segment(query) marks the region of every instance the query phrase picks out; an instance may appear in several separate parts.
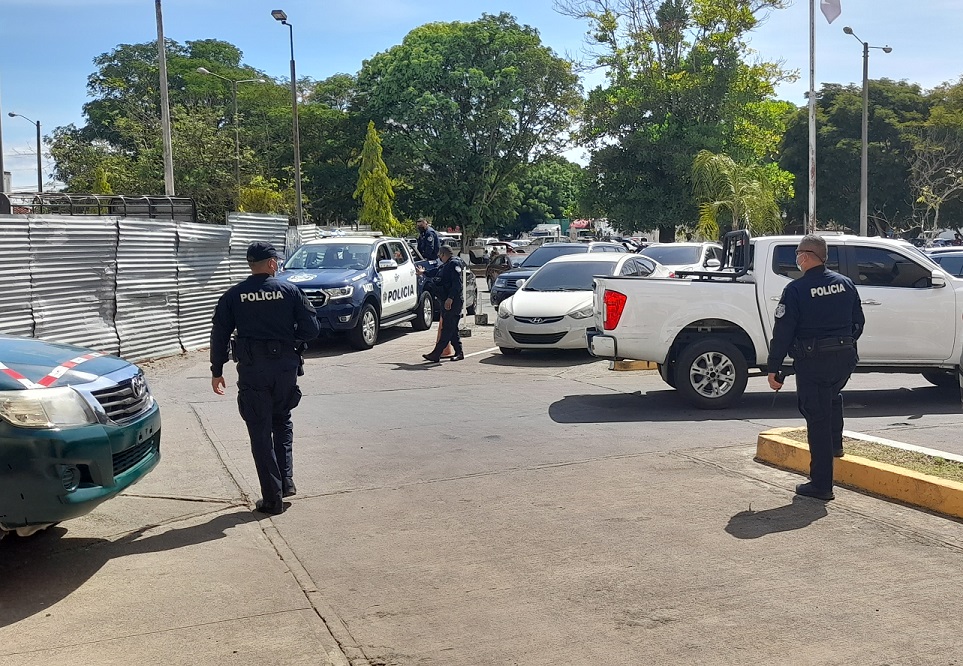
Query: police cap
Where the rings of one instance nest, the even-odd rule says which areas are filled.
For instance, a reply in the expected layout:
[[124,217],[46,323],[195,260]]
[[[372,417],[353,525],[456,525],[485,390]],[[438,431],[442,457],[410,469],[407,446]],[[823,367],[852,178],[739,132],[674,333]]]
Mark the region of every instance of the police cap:
[[246,258],[248,262],[253,263],[264,261],[270,259],[280,259],[280,256],[272,244],[267,242],[257,241],[250,244],[247,250]]

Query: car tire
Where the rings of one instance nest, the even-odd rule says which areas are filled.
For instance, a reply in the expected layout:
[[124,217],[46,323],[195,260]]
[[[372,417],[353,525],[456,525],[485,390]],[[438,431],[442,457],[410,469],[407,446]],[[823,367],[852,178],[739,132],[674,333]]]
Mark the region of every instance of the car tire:
[[959,381],[955,372],[950,371],[932,370],[930,371],[922,372],[922,376],[929,382],[935,386],[946,389],[959,386]]
[[432,298],[429,294],[424,293],[421,298],[415,311],[416,318],[412,322],[413,329],[417,331],[423,331],[430,328],[434,320],[434,307]]
[[740,399],[746,388],[748,377],[748,367],[747,362],[741,351],[733,344],[722,338],[711,337],[693,343],[681,350],[676,362],[674,383],[676,388],[690,404],[700,409],[724,409],[731,406]]
[[355,349],[362,350],[366,350],[372,348],[377,341],[379,329],[379,324],[377,312],[372,304],[366,303],[363,307],[355,327],[349,331],[349,342]]
[[512,356],[519,355],[522,350],[517,348],[499,347],[500,352],[504,355],[508,356]]
[[657,366],[660,376],[666,384],[672,388],[676,388],[675,384],[676,380],[672,365],[657,364]]

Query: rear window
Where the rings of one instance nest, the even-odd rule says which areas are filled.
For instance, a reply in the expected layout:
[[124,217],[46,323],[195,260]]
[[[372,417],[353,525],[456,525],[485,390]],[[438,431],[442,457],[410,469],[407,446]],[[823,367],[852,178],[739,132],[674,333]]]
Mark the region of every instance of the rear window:
[[701,263],[701,256],[702,248],[699,246],[673,246],[669,244],[665,245],[660,245],[650,246],[642,250],[639,254],[650,257],[661,264],[666,265],[684,265]]
[[945,270],[953,276],[958,277],[963,276],[963,255],[958,256],[954,255],[950,256],[944,255],[934,255],[932,258]]
[[588,252],[588,247],[557,245],[548,244],[538,248],[523,261],[521,265],[527,268],[535,268],[543,266],[551,260],[560,256],[572,254],[584,253]]
[[529,280],[524,284],[524,291],[589,291],[593,289],[593,276],[600,275],[612,275],[617,263],[613,262],[565,262],[547,265],[543,267]]

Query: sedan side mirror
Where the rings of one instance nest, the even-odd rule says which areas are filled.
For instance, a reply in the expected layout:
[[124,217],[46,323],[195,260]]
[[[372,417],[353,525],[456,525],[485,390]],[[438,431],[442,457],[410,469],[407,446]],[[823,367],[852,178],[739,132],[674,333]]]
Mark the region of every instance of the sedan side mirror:
[[378,268],[379,271],[391,270],[395,270],[398,268],[398,264],[395,260],[391,259],[384,259],[379,261]]
[[944,276],[941,272],[937,271],[932,271],[931,278],[931,287],[936,288],[942,288],[946,286],[946,281]]
[[519,290],[523,288],[527,280],[525,279],[520,279],[516,281],[516,286]]

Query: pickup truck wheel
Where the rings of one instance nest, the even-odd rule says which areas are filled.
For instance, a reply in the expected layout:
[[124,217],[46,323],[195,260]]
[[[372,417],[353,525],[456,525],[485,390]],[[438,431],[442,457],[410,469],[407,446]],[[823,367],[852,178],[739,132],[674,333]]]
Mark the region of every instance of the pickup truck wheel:
[[657,368],[661,377],[666,384],[673,388],[676,388],[675,384],[676,380],[672,370],[671,366],[667,367],[666,365],[662,364],[658,364]]
[[349,331],[349,341],[352,346],[359,350],[366,350],[372,348],[377,341],[378,333],[378,317],[374,306],[369,303],[363,306],[357,325]]
[[675,377],[675,386],[689,403],[700,409],[721,409],[728,408],[740,398],[745,390],[748,377],[748,366],[743,354],[730,342],[717,338],[708,338],[694,343],[683,349],[677,359]]
[[421,298],[415,312],[416,316],[412,323],[413,330],[422,331],[429,329],[434,319],[433,299],[429,294],[425,293]]
[[958,387],[959,383],[956,373],[949,371],[932,370],[932,371],[923,372],[922,375],[927,381],[936,386],[942,388]]

